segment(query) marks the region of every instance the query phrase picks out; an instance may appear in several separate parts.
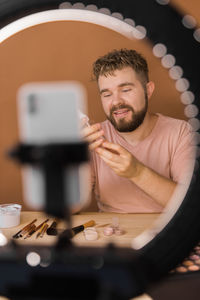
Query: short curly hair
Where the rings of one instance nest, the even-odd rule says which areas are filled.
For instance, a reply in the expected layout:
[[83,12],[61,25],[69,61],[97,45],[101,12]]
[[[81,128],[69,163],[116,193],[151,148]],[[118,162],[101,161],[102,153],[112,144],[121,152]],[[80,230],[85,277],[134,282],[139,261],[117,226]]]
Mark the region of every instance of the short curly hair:
[[145,84],[149,81],[148,70],[148,65],[146,59],[139,53],[135,50],[129,49],[124,49],[126,48],[118,50],[114,50],[99,58],[93,63],[93,74],[96,80],[98,81],[99,76],[106,76],[111,75],[113,74],[115,70],[120,70],[124,68],[125,67],[131,67],[139,76],[143,84]]

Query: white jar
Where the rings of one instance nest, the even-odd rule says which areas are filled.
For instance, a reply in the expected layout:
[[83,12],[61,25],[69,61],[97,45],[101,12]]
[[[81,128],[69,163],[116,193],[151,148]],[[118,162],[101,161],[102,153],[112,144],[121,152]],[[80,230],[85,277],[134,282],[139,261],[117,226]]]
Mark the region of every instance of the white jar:
[[3,204],[1,205],[0,206],[0,228],[8,228],[18,226],[20,223],[20,219],[21,205],[17,204]]

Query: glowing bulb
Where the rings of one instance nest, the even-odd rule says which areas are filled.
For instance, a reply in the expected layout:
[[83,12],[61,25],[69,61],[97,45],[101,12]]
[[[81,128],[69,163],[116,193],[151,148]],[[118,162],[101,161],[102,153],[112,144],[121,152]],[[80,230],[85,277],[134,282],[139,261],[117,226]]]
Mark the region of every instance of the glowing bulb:
[[41,260],[41,258],[39,254],[35,252],[29,252],[26,257],[26,260],[29,265],[33,267],[39,265]]
[[165,45],[161,43],[156,44],[153,48],[153,54],[157,57],[164,57],[162,56],[166,55],[167,51],[167,49]]
[[184,78],[179,79],[177,80],[175,85],[177,90],[180,92],[182,92],[186,91],[189,87],[189,85],[190,85],[188,80]]
[[146,30],[145,27],[139,25],[134,28],[137,29],[133,31],[133,34],[136,39],[141,39],[145,38],[146,34]]
[[193,117],[197,116],[199,111],[197,106],[193,104],[190,104],[186,106],[184,110],[184,112],[186,116],[186,117],[191,118],[195,118]]
[[41,267],[45,267],[44,268],[49,266],[51,262],[51,251],[49,249],[45,249],[41,251],[40,254],[41,254],[40,257],[41,255],[40,265]]
[[85,9],[85,5],[83,3],[79,2],[75,3],[75,5],[74,3],[73,8],[78,9]]
[[86,8],[87,10],[94,11],[98,11],[98,9],[96,5],[90,4],[92,5],[87,5]]
[[130,25],[134,27],[135,27],[135,23],[134,20],[130,19],[131,18],[127,18],[123,20],[125,21],[123,22],[125,22]]
[[45,268],[49,266],[50,264],[50,262],[45,262],[47,261],[43,262],[43,260],[40,264],[41,267]]
[[186,91],[181,94],[181,99],[182,103],[186,105],[190,104],[194,101],[195,97],[193,93],[190,91]]
[[185,15],[182,20],[182,24],[187,28],[191,29],[195,27],[196,25],[196,21],[194,17],[190,15]]
[[168,68],[172,68],[174,66],[175,62],[175,57],[173,55],[169,54],[168,54],[164,56],[163,57],[161,61],[161,65],[162,63],[163,67]]
[[169,0],[156,0],[158,4],[159,3],[161,5],[166,5],[171,1]]
[[200,42],[200,28],[199,28],[195,30],[193,35],[196,41],[199,42]]
[[6,237],[4,236],[6,235],[2,235],[4,234],[0,232],[0,246],[5,246],[6,245],[8,241]]
[[72,4],[69,2],[64,2],[59,5],[59,9],[65,9],[72,8]]
[[99,12],[107,15],[111,15],[111,11],[109,9],[105,8],[101,8],[100,7]]
[[183,69],[181,67],[177,66],[173,66],[169,71],[169,75],[172,79],[177,80],[181,78],[183,74]]
[[200,121],[196,118],[192,118],[188,120],[188,122],[192,127],[194,131],[196,131],[200,129]]
[[115,12],[113,14],[112,12],[112,17],[114,17],[118,19],[123,20],[123,18],[122,14]]

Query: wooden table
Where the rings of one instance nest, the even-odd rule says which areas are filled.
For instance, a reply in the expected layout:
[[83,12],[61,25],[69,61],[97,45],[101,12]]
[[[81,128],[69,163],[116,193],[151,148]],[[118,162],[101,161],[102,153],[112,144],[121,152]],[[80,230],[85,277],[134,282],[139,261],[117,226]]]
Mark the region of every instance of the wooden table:
[[[73,242],[78,245],[93,246],[104,246],[110,242],[114,242],[117,246],[124,247],[131,247],[131,242],[133,238],[137,236],[141,233],[146,229],[150,227],[158,216],[158,214],[125,214],[89,212],[90,213],[84,212],[72,216],[72,226],[77,226],[82,224],[90,220],[95,220],[95,227],[98,233],[98,239],[95,241],[88,241],[86,240],[83,232],[78,233],[77,235],[73,237]],[[45,220],[48,216],[41,212],[21,211],[21,220],[19,226],[5,229],[1,229],[1,230],[9,240],[12,236],[26,225],[36,218],[37,220],[35,224],[38,225]],[[16,239],[16,242],[22,244],[41,244],[50,245],[56,242],[56,237],[45,234],[43,238],[36,238],[35,232],[30,238],[26,239],[22,238]],[[104,228],[112,223],[112,218],[118,217],[120,227],[124,230],[124,234],[119,236],[114,234],[111,236],[105,236],[103,232]],[[58,222],[58,228],[65,229],[66,225],[64,221]],[[50,217],[48,222],[49,226],[52,222],[54,218]]]
[[[119,214],[113,213],[84,212],[72,216],[72,226],[77,226],[82,224],[90,220],[95,220],[95,227],[98,233],[98,239],[95,241],[87,241],[84,236],[83,232],[78,233],[77,235],[73,237],[73,242],[77,245],[84,246],[104,246],[110,242],[114,242],[118,247],[131,247],[131,242],[133,238],[137,236],[141,233],[146,229],[152,226],[154,222],[160,214]],[[42,212],[38,212],[22,211],[21,216],[20,225],[16,227],[4,229],[0,229],[8,239],[11,239],[13,235],[34,219],[37,219],[36,225],[38,225],[45,220],[48,216]],[[17,243],[22,244],[47,245],[53,245],[56,241],[56,237],[45,234],[43,238],[36,238],[35,232],[30,238],[26,239],[21,238],[15,239]],[[119,236],[115,235],[109,236],[105,236],[103,233],[104,228],[112,223],[112,218],[118,217],[120,227],[124,230],[124,234]],[[131,300],[151,300],[153,299],[146,294]],[[63,221],[58,223],[58,228],[65,229],[67,224]],[[52,222],[54,218],[50,217],[48,222],[49,226]],[[8,299],[0,296],[0,300],[6,300]]]

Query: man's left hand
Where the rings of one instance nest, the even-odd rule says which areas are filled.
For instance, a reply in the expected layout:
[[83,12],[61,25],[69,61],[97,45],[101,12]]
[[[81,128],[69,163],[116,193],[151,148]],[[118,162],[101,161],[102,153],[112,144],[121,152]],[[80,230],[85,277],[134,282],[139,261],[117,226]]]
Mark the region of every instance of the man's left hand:
[[131,179],[132,178],[139,175],[140,169],[142,165],[139,162],[132,154],[121,146],[117,144],[111,143],[106,141],[102,143],[101,147],[96,148],[96,151],[99,155],[105,162],[117,175]]

